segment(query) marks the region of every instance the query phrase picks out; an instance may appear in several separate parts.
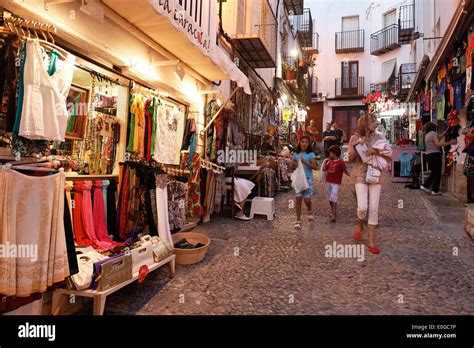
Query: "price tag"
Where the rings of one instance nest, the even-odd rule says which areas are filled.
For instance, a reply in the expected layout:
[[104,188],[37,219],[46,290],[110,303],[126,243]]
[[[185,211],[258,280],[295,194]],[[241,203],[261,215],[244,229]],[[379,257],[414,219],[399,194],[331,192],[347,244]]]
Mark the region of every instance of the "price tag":
[[74,209],[75,209],[75,201],[73,198],[71,201],[71,208]]

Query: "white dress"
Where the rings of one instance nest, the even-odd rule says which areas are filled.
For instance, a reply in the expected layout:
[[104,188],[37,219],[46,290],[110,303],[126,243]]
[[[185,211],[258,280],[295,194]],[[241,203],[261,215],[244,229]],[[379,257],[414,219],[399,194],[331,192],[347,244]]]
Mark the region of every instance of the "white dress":
[[255,185],[253,182],[242,178],[235,177],[234,180],[234,201],[238,203],[239,203],[247,199]]
[[45,68],[40,45],[37,40],[28,40],[26,44],[26,55],[23,80],[24,90],[23,105],[20,124],[19,135],[34,140],[65,141],[65,136],[67,125],[68,116],[67,103],[67,98],[72,82],[75,60],[75,56],[69,54],[67,59],[59,66],[53,76],[49,76],[48,72]]

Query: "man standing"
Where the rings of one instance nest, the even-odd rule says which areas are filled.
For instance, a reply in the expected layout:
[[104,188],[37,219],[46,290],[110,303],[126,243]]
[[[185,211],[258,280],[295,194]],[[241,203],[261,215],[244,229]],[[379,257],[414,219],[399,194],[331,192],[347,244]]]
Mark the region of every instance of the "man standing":
[[317,135],[319,135],[319,131],[315,125],[315,120],[313,119],[310,120],[310,124],[307,128],[307,135],[308,135],[310,139],[310,143],[314,150],[315,145],[317,140]]
[[331,123],[327,123],[326,125],[326,129],[323,133],[323,138],[324,148],[325,158],[329,158],[329,148],[333,145],[338,145],[336,133],[332,128]]
[[337,141],[336,145],[340,146],[342,149],[343,144],[345,140],[345,134],[343,130],[339,128],[338,123],[335,121],[334,120],[332,126],[331,130],[333,130],[337,139]]

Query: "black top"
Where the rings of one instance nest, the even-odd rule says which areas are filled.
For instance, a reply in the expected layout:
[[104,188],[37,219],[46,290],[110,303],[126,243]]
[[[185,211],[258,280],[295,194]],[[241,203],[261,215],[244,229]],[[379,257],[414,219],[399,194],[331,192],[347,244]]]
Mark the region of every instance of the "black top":
[[[333,145],[338,145],[338,141],[336,140],[325,140],[324,143],[324,151],[327,152],[329,148]],[[338,136],[338,134],[336,134],[336,131],[332,131],[332,130],[330,131],[324,131],[322,135],[323,137],[323,139],[328,136]]]
[[335,135],[337,138],[337,145],[342,145],[342,138],[344,137],[344,133],[342,129],[338,129],[334,131]]

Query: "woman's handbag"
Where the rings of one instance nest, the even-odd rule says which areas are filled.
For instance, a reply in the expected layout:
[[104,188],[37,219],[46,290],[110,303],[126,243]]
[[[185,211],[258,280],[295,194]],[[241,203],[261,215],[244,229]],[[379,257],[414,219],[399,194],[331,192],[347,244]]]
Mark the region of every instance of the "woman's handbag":
[[147,243],[152,246],[154,262],[160,262],[172,253],[172,247],[168,245],[159,238],[160,237],[147,235],[148,236],[141,237],[140,239],[143,243]]
[[378,169],[371,165],[368,165],[367,170],[366,180],[367,184],[379,184],[382,172]]
[[77,257],[79,269],[79,273],[69,277],[70,283],[77,290],[83,290],[89,288],[91,284],[93,276],[93,269],[94,263],[103,260],[107,259],[107,257],[102,255],[96,251],[91,247],[85,248],[78,248],[76,252],[77,253]]
[[140,247],[133,249],[130,251],[132,259],[132,263],[133,267],[132,272],[134,274],[138,272],[141,266],[145,265],[150,267],[154,262],[153,252],[152,245],[147,243],[143,243]]

